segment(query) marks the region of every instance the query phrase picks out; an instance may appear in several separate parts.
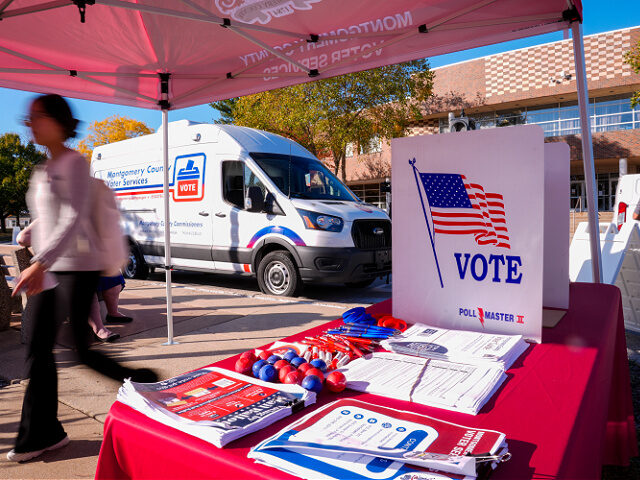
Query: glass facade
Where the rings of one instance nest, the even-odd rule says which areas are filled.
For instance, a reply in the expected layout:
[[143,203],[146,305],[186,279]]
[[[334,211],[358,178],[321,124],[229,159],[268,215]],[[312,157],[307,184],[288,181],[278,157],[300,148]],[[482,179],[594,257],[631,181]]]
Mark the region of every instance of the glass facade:
[[[482,129],[521,124],[537,124],[542,127],[546,136],[553,136],[574,135],[580,133],[580,122],[578,105],[577,101],[572,101],[543,106],[484,113],[472,116],[476,122],[476,128]],[[617,95],[619,96],[601,97],[589,100],[589,110],[592,132],[601,132],[640,128],[640,108],[631,108],[630,95]],[[440,118],[440,133],[448,132],[448,118]]]
[[[357,151],[359,155],[378,153],[382,152],[382,140],[379,136],[374,136],[370,141],[368,145],[358,145]],[[351,158],[355,156],[356,150],[356,143],[351,142],[346,145],[346,158]]]
[[382,209],[386,209],[386,193],[380,192],[380,183],[371,183],[369,184],[352,184],[348,186],[359,198],[361,200],[367,203],[372,204]]
[[[481,129],[522,124],[538,124],[543,128],[545,136],[560,136],[580,134],[580,123],[578,101],[573,101],[548,105],[482,113],[470,116],[476,121],[476,128]],[[630,94],[622,95],[594,98],[589,101],[589,112],[592,132],[604,132],[640,128],[640,107],[631,108]],[[615,196],[618,177],[617,173],[597,173],[596,178],[598,205],[599,211],[611,211],[615,205]],[[572,176],[570,186],[570,208],[574,211],[586,211],[587,207],[585,182],[583,176]],[[440,133],[448,132],[448,118],[440,118]]]
[[[598,211],[612,211],[615,205],[615,198],[618,180],[618,173],[596,173],[596,183],[598,203]],[[570,178],[570,210],[579,212],[587,210],[587,202],[585,181],[583,175],[572,175]]]

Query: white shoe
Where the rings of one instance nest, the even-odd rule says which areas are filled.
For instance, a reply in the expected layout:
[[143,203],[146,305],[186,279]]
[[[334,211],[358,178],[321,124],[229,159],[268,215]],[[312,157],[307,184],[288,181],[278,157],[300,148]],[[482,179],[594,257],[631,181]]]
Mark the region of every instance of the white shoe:
[[14,449],[7,453],[7,459],[14,462],[22,462],[27,461],[36,457],[47,451],[55,450],[63,447],[69,444],[70,440],[68,436],[65,436],[63,439],[53,445],[50,446],[43,449],[29,452],[20,453],[16,453]]

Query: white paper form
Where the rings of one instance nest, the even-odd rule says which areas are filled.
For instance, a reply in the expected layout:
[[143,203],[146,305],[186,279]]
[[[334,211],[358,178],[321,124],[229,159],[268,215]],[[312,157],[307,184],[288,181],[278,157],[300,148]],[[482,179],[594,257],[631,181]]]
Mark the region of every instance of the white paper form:
[[518,335],[480,334],[482,333],[460,330],[453,330],[439,329],[427,326],[415,325],[405,332],[403,336],[408,338],[415,336],[425,342],[431,342],[445,347],[450,355],[453,353],[459,353],[476,357],[493,358],[501,358],[513,348],[513,346],[523,337]]
[[429,360],[421,358],[394,354],[374,353],[353,361],[339,370],[347,377],[347,388],[355,390],[385,395],[394,398],[410,401],[412,390]]
[[427,358],[442,359],[476,365],[481,364],[496,363],[506,369],[527,349],[528,345],[520,335],[510,335],[490,334],[461,330],[451,330],[418,324],[399,335],[381,343],[383,347],[395,352]]
[[470,365],[437,360],[431,360],[392,353],[377,352],[356,360],[341,369],[347,380],[347,388],[457,411],[475,415],[506,378],[502,368],[487,366]]

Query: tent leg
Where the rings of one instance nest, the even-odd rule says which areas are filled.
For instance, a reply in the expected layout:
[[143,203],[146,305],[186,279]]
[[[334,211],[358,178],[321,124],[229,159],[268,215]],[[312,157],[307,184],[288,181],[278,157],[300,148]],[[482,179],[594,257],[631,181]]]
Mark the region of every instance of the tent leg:
[[169,189],[168,134],[168,109],[162,108],[162,137],[163,175],[164,221],[165,264],[166,284],[167,325],[167,342],[161,345],[173,345],[179,343],[174,341],[173,334],[172,300],[171,279],[171,267],[172,263],[171,256],[170,231]]
[[602,264],[599,233],[598,208],[595,181],[595,173],[592,138],[588,106],[588,93],[582,27],[578,21],[571,24],[577,85],[577,89],[581,126],[581,133],[583,165],[586,186],[590,243],[592,266],[592,277],[594,283],[602,283]]

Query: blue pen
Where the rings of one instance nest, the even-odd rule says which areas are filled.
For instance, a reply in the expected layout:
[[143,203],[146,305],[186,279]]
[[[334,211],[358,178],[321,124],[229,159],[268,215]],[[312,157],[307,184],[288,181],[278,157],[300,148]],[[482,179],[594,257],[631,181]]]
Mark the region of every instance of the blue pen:
[[389,338],[389,334],[370,333],[359,331],[333,330],[329,330],[327,333],[331,334],[352,336],[363,338],[367,338],[384,339]]
[[374,327],[354,325],[348,325],[344,326],[341,326],[338,328],[343,329],[360,330],[368,332],[374,332],[379,333],[390,334],[395,333],[396,329],[385,327]]

